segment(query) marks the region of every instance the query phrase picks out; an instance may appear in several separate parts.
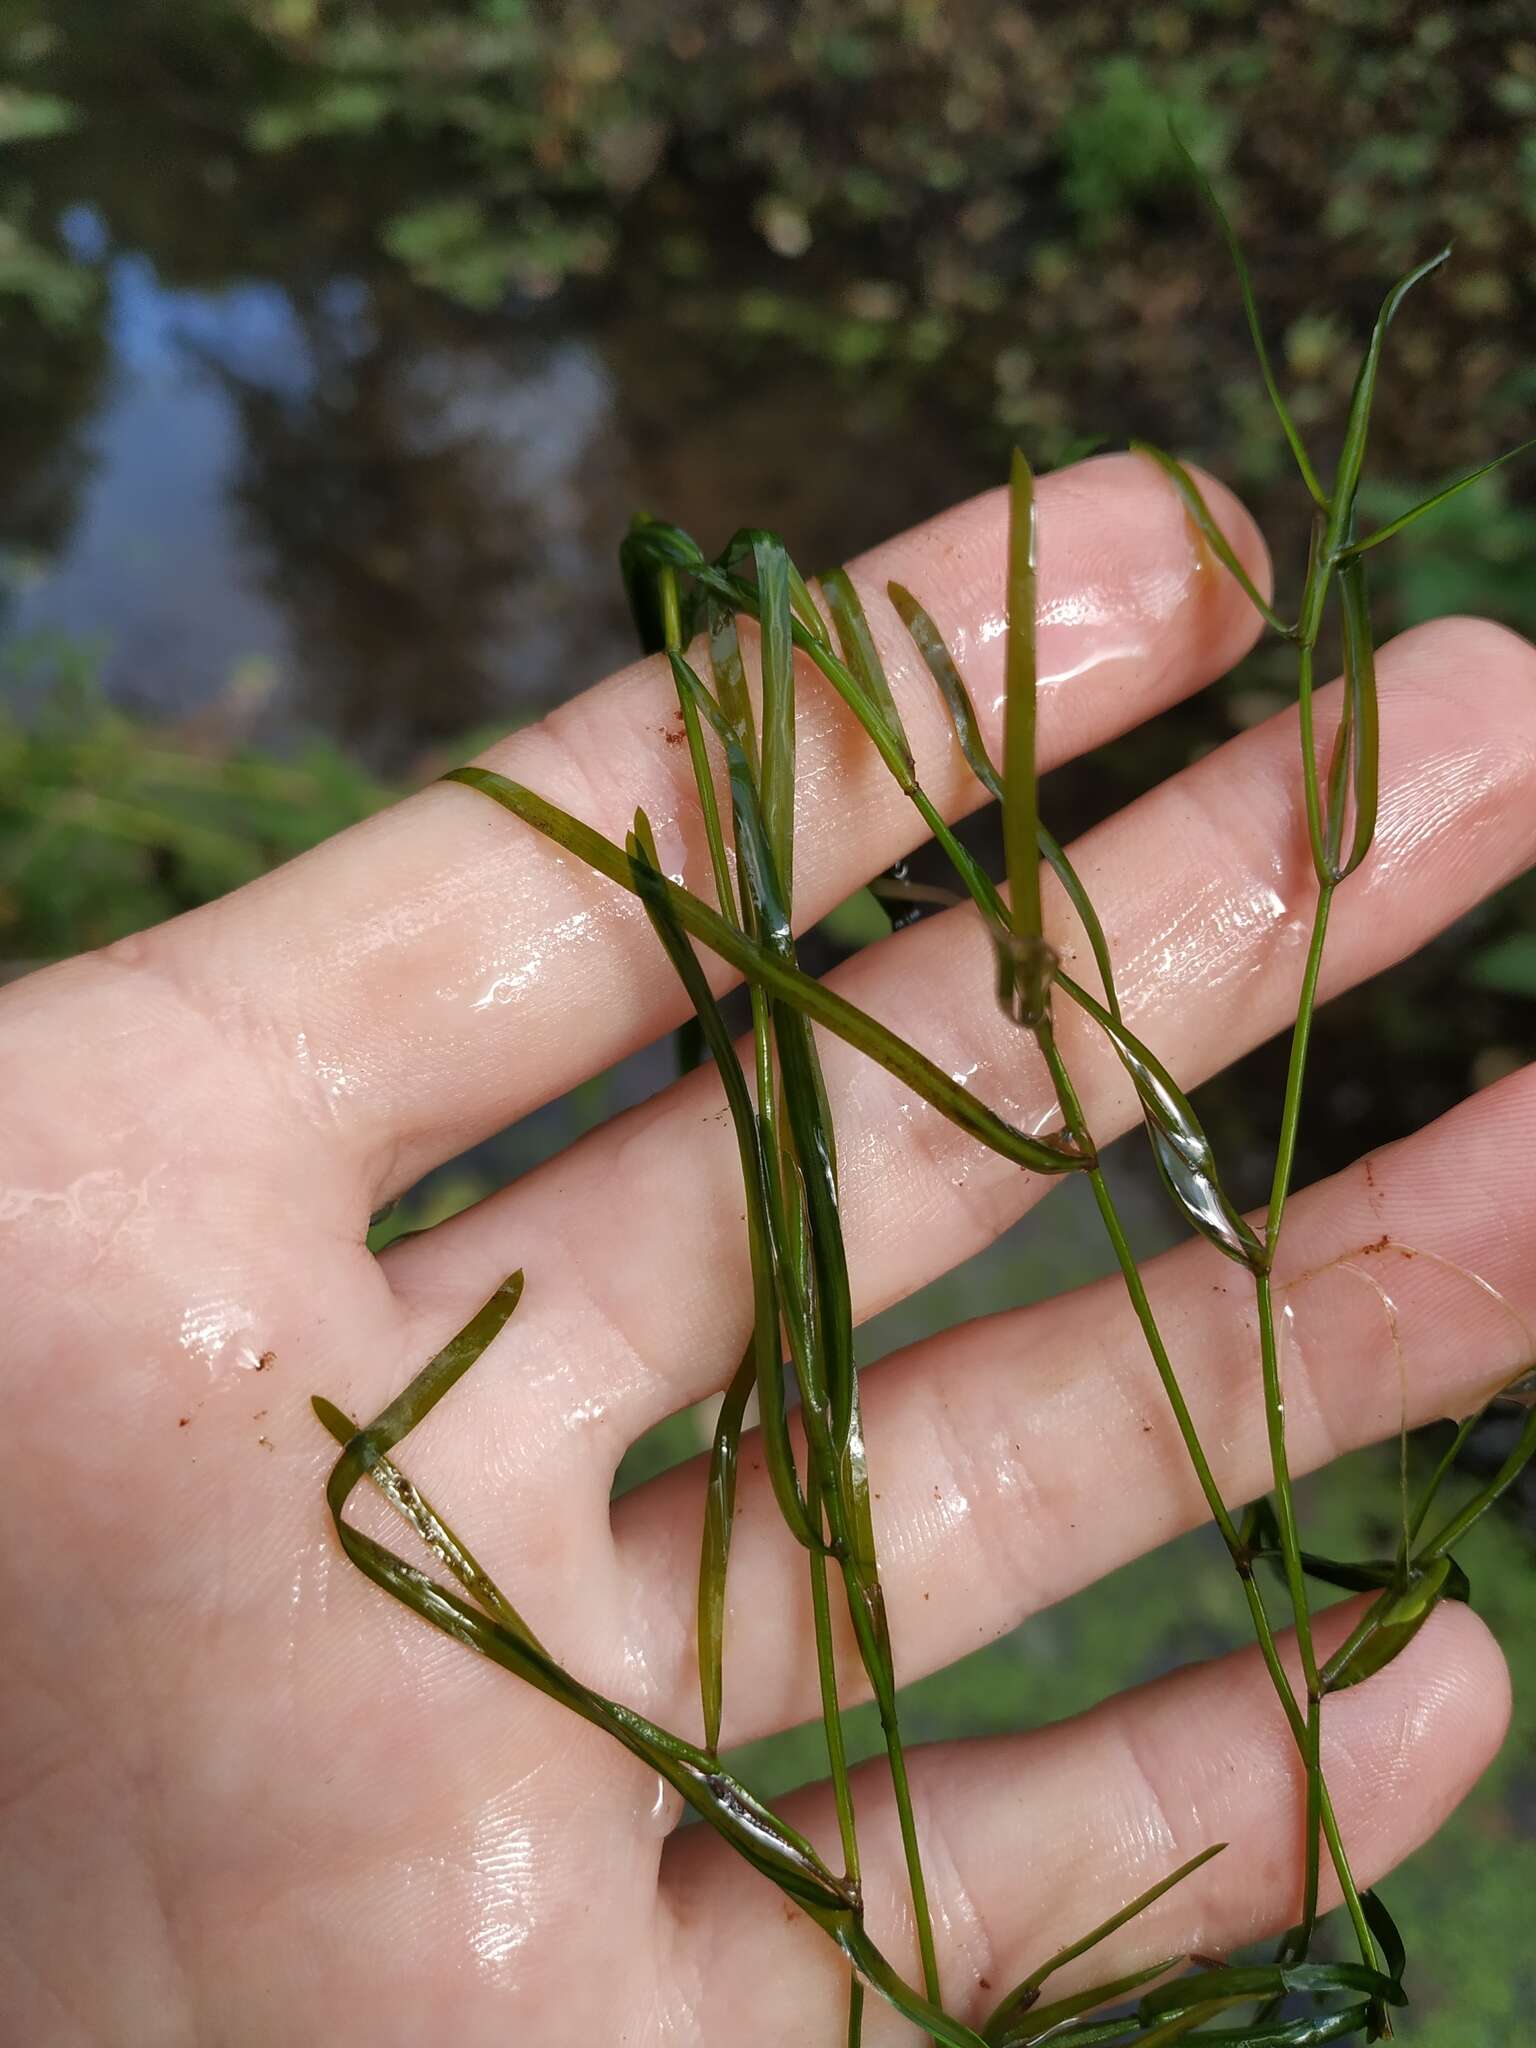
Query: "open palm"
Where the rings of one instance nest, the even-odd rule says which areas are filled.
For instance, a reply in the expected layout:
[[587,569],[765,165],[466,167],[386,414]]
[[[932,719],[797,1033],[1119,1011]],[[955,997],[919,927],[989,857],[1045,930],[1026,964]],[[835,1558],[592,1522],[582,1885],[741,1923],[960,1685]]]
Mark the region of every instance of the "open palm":
[[[637,905],[461,787],[438,786],[208,910],[17,984],[0,1001],[0,1278],[5,1302],[0,1803],[0,2009],[7,2038],[38,2044],[495,2043],[806,2044],[837,2040],[844,1965],[804,1922],[607,1738],[382,1599],[340,1556],[321,1495],[333,1450],[308,1409],[312,1390],[369,1417],[514,1266],[528,1273],[524,1305],[474,1373],[412,1439],[408,1462],[568,1668],[668,1726],[697,1732],[692,1612],[703,1486],[690,1468],[608,1504],[615,1464],[641,1430],[726,1383],[752,1321],[735,1145],[713,1072],[696,1073],[454,1222],[372,1258],[369,1213],[424,1172],[679,1021],[680,993]],[[1222,1951],[1290,1920],[1299,1895],[1299,1767],[1259,1661],[1242,1654],[1174,1676],[1037,1735],[919,1752],[913,1764],[949,2006],[973,2017],[1028,1966],[1211,1840],[1234,1846],[1082,1966],[1096,1979],[1175,1950]],[[1112,1286],[948,1332],[878,1367],[865,1386],[868,1449],[900,1677],[938,1667],[1202,1516],[1134,1320]],[[1296,1316],[1285,1371],[1294,1464],[1314,1464],[1412,1421],[1466,1409],[1520,1361],[1518,1323],[1453,1272],[1470,1267],[1531,1312],[1533,1086],[1523,1074],[1294,1204],[1282,1272]],[[1087,836],[1074,857],[1104,917],[1130,1021],[1190,1085],[1282,1027],[1293,1013],[1310,876],[1290,715],[1232,741]],[[1536,655],[1497,627],[1457,620],[1408,634],[1381,654],[1385,805],[1373,860],[1340,894],[1327,979],[1335,990],[1407,954],[1536,856]],[[1064,761],[1216,678],[1244,651],[1255,621],[1150,466],[1114,456],[1041,485],[1042,756]],[[1428,1835],[1491,1758],[1507,1718],[1504,1665],[1476,1618],[1447,1607],[1388,1671],[1329,1704],[1325,1758],[1357,1872],[1367,1882]],[[869,1315],[992,1240],[1046,1185],[977,1147],[840,1042],[826,1042],[857,1310]],[[642,662],[487,757],[617,838],[643,804],[671,867],[702,871],[700,831],[665,670]],[[985,713],[1000,694],[1003,502],[969,503],[855,568],[929,790],[954,812],[977,795],[882,591],[897,576],[931,604]],[[1029,1129],[1049,1107],[987,995],[986,943],[961,910],[887,939],[839,970],[841,986]],[[726,1739],[755,1737],[816,1713],[803,1573],[746,1442],[727,1635]],[[913,845],[914,819],[842,708],[808,676],[801,693],[800,905],[814,917]],[[1194,1243],[1157,1262],[1150,1283],[1229,1500],[1268,1484],[1251,1330],[1214,1252]],[[871,1928],[911,1973],[896,1828],[879,1772],[859,1785]],[[1368,1289],[1337,1285],[1335,1262],[1386,1237],[1442,1254],[1393,1273],[1397,1341]],[[1073,1056],[1091,1125],[1106,1138],[1136,1114],[1119,1066],[1086,1042]],[[1242,511],[1213,485],[1213,502],[1255,576],[1264,550]],[[821,1841],[831,1816],[815,1790],[790,1810]],[[913,2038],[880,2007],[866,2039]]]

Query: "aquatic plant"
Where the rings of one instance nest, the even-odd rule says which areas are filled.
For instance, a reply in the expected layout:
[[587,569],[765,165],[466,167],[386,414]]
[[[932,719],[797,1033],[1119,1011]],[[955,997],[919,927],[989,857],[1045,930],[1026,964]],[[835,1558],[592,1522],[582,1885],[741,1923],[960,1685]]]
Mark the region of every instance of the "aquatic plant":
[[[1387,330],[1408,294],[1448,253],[1416,266],[1386,297],[1359,366],[1332,483],[1325,489],[1273,371],[1241,251],[1219,208],[1267,394],[1312,506],[1308,565],[1293,617],[1282,614],[1251,579],[1183,463],[1146,446],[1210,553],[1294,654],[1313,903],[1265,1216],[1251,1224],[1230,1200],[1208,1137],[1178,1081],[1125,1020],[1106,934],[1084,883],[1039,815],[1037,735],[1035,479],[1020,453],[1010,475],[1005,716],[1001,764],[991,758],[958,661],[918,596],[894,584],[888,594],[933,680],[971,773],[1001,808],[1005,882],[994,881],[926,792],[855,584],[839,569],[812,590],[775,534],[747,528],[713,556],[673,524],[636,521],[621,560],[642,643],[669,661],[707,841],[713,903],[668,876],[643,811],[622,847],[526,787],[482,766],[450,774],[638,898],[693,1007],[699,1041],[718,1072],[739,1151],[754,1308],[751,1340],[722,1399],[709,1460],[696,1620],[702,1741],[687,1740],[587,1686],[563,1667],[393,1458],[400,1441],[443,1399],[515,1312],[523,1281],[515,1274],[386,1409],[363,1429],[322,1398],[315,1411],[342,1448],[326,1492],[341,1544],[360,1570],[427,1621],[568,1707],[621,1742],[842,1950],[850,1965],[844,2039],[860,2042],[867,1986],[946,2048],[1028,2048],[1042,2042],[1150,2048],[1185,2039],[1268,2048],[1387,2036],[1406,1997],[1404,1947],[1381,1896],[1358,1887],[1321,1762],[1325,1701],[1385,1669],[1443,1600],[1470,1597],[1452,1550],[1536,1454],[1536,1407],[1502,1466],[1451,1513],[1435,1510],[1472,1423],[1467,1421],[1415,1502],[1404,1477],[1400,1538],[1388,1559],[1331,1559],[1304,1545],[1288,1454],[1277,1258],[1293,1175],[1311,1032],[1333,901],[1370,856],[1380,800],[1380,726],[1367,572],[1373,552],[1476,481],[1477,470],[1365,532],[1357,516],[1372,407]],[[874,1059],[976,1142],[1039,1174],[1085,1175],[1189,1461],[1232,1566],[1305,1779],[1301,1914],[1271,1961],[1235,1964],[1177,1955],[1059,1998],[1048,1982],[1224,1850],[1214,1842],[1032,1969],[977,2028],[946,2009],[908,1774],[886,1607],[874,1537],[833,1124],[814,1025]],[[795,940],[796,687],[799,662],[816,669],[846,706],[954,869],[958,898],[891,876],[878,889],[899,906],[968,899],[992,945],[996,1001],[1045,1064],[1060,1116],[1047,1134],[1019,1129],[919,1051],[802,970]],[[1108,1043],[1135,1092],[1158,1177],[1181,1220],[1242,1272],[1254,1300],[1254,1399],[1262,1406],[1272,1490],[1239,1516],[1224,1499],[1132,1249],[1056,1025],[1069,1008]],[[735,1777],[720,1758],[726,1606],[741,1435],[754,1396],[774,1498],[808,1572],[827,1761],[839,1825],[841,1870]],[[865,1926],[859,1837],[835,1657],[834,1587],[877,1706],[902,1841],[923,1981],[907,1981]],[[368,1477],[455,1583],[431,1577],[346,1519],[346,1505]],[[1325,758],[1314,725],[1314,667],[1325,620],[1336,615],[1343,648],[1343,714]],[[1346,1641],[1326,1659],[1315,1646],[1311,1583],[1370,1595]],[[696,947],[716,953],[747,981],[751,1050],[739,1054]],[[1070,974],[1046,919],[1045,872],[1055,876],[1093,963],[1096,988]],[[1324,1855],[1332,1866],[1356,1956],[1331,1960],[1316,1942]],[[1283,1666],[1266,1585],[1277,1574],[1300,1652],[1300,1688]],[[752,625],[760,688],[750,686],[741,623]]]

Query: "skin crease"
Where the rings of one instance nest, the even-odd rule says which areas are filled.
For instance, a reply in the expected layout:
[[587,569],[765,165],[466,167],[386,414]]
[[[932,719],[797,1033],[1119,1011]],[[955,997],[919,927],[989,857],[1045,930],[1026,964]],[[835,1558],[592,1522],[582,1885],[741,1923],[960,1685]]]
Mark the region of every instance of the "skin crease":
[[[50,2047],[263,2048],[272,2041],[773,2044],[837,2039],[839,1976],[818,1936],[678,1817],[653,1778],[602,1736],[396,1609],[341,1559],[320,1498],[332,1451],[306,1408],[311,1390],[371,1415],[516,1264],[530,1277],[518,1316],[403,1458],[564,1661],[587,1681],[688,1727],[686,1593],[699,1504],[664,1481],[608,1517],[610,1471],[643,1422],[724,1381],[744,1324],[737,1205],[708,1081],[674,1089],[482,1210],[377,1262],[363,1248],[368,1213],[389,1189],[675,1021],[676,992],[631,909],[466,790],[437,788],[213,908],[0,994],[0,1281],[9,1310],[0,1610],[9,1663],[0,1703],[0,2008],[6,2036]],[[1094,1960],[1106,1972],[1192,1941],[1216,1950],[1292,1917],[1297,1891],[1294,1766],[1249,1654],[1025,1741],[933,1750],[913,1759],[951,1999],[960,2011],[1216,1832],[1229,1855]],[[872,1375],[869,1430],[902,1673],[934,1666],[1068,1589],[1060,1519],[1110,1458],[1125,1509],[1084,1568],[1098,1571],[1188,1522],[1189,1492],[1118,1306],[1102,1293],[956,1333]],[[1129,971],[1129,999],[1188,1080],[1288,1015],[1302,898],[1293,746],[1282,728],[1250,734],[1094,834],[1079,854]],[[1382,651],[1389,801],[1377,863],[1341,891],[1332,987],[1400,958],[1531,858],[1536,657],[1498,629],[1456,621]],[[1062,760],[1220,674],[1252,637],[1245,602],[1202,558],[1166,485],[1139,462],[1105,457],[1041,485],[1043,747]],[[1328,1731],[1342,1821],[1367,1882],[1416,1845],[1465,1791],[1503,1736],[1503,1663],[1475,1617],[1442,1613],[1391,1670],[1330,1706]],[[1536,1223],[1519,1162],[1531,1099],[1521,1076],[1364,1173],[1294,1203],[1297,1275],[1397,1230],[1518,1293]],[[861,1314],[986,1241],[1040,1191],[954,1141],[869,1067],[829,1050]],[[933,522],[856,567],[931,790],[953,812],[974,799],[880,592],[894,575],[932,604],[985,707],[1000,677],[1001,506],[995,494]],[[699,869],[665,676],[642,664],[488,757],[612,832],[641,800]],[[941,918],[851,963],[842,984],[997,1101],[1040,1113],[1036,1082],[993,1026],[975,933]],[[1298,1461],[1394,1428],[1403,1383],[1368,1289],[1329,1274],[1295,1287]],[[821,800],[796,856],[809,917],[913,843],[913,819],[823,691],[806,683],[801,747]],[[726,1692],[732,1733],[806,1710],[784,1632],[798,1612],[747,1470]],[[1414,1414],[1467,1406],[1510,1352],[1509,1322],[1430,1265],[1392,1278]],[[1260,1485],[1249,1408],[1229,1379],[1240,1312],[1209,1295],[1231,1272],[1204,1249],[1163,1262],[1155,1281],[1234,1495]],[[875,1779],[863,1789],[872,1920],[909,1969],[889,1811]],[[1111,1072],[1072,1041],[1091,1115],[1107,1131],[1126,1118]],[[1238,507],[1212,484],[1213,502],[1256,575],[1264,550]],[[912,2037],[872,2001],[871,2044]],[[825,1840],[826,1808],[810,1793],[798,1817]],[[371,1498],[357,1520],[400,1541]]]

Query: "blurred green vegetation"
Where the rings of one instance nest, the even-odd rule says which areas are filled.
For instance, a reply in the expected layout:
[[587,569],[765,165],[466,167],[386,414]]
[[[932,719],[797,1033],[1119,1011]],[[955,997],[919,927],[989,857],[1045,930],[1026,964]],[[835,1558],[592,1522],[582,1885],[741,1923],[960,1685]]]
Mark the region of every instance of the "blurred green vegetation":
[[[631,407],[658,480],[687,431],[663,371],[710,367],[695,467],[712,473],[757,404],[759,433],[786,444],[767,502],[724,508],[852,548],[893,518],[989,479],[1015,437],[1044,466],[1143,433],[1211,465],[1248,495],[1291,574],[1307,525],[1259,386],[1220,244],[1177,174],[1168,114],[1232,197],[1295,412],[1323,449],[1342,415],[1359,340],[1389,279],[1447,238],[1457,252],[1394,330],[1373,432],[1368,517],[1388,519],[1430,484],[1527,434],[1536,382],[1536,26],[1527,0],[1330,0],[1001,5],[988,0],[589,0],[0,0],[0,543],[10,564],[49,559],[77,515],[93,417],[112,376],[107,253],[135,250],[184,287],[272,276],[305,308],[329,278],[361,278],[381,334],[421,330],[445,307],[475,322],[600,323],[633,365]],[[112,707],[97,688],[101,648],[62,635],[10,646],[0,678],[0,971],[15,973],[203,902],[376,808],[392,791],[365,767],[367,696],[348,745],[299,736],[276,752],[251,744],[237,715],[161,729]],[[1536,1993],[1526,1920],[1536,1868],[1536,1602],[1526,1526],[1513,1514],[1484,1526],[1468,1559],[1478,1600],[1514,1653],[1521,1696],[1516,1735],[1492,1779],[1389,1893],[1419,1956],[1409,2038],[1428,2048],[1509,2048]],[[1331,1004],[1319,1019],[1303,1178],[1334,1169],[1536,1053],[1536,889],[1519,883],[1383,982]],[[1032,1725],[1240,1636],[1230,1572],[1195,1539],[1133,1567],[910,1695],[919,1736]],[[1484,611],[1536,635],[1536,486],[1523,468],[1500,473],[1372,560],[1384,630],[1452,611]],[[1073,832],[1284,701],[1290,677],[1273,650],[1132,742],[1051,778],[1046,800],[1059,829]],[[1060,1197],[1023,1234],[908,1307],[872,1340],[877,1351],[936,1324],[1087,1278],[1097,1255]],[[323,626],[331,502],[312,508],[279,405],[248,407],[251,442],[278,454],[260,503]],[[623,1088],[605,1077],[530,1138],[452,1168],[377,1227],[374,1243],[445,1216],[611,1109]],[[1267,1047],[1200,1103],[1238,1190],[1257,1200],[1281,1053]],[[1365,1458],[1312,1507],[1346,1549],[1391,1515],[1391,1458]],[[877,466],[837,442],[796,446],[794,390],[828,385],[838,424],[874,420]],[[799,1733],[748,1760],[770,1788],[817,1769],[814,1737]],[[625,1484],[699,1446],[694,1413],[639,1446]],[[447,610],[471,611],[498,569],[480,558]],[[425,523],[475,518],[433,489],[422,493]],[[854,911],[826,935],[834,953],[869,937]],[[427,545],[405,575],[429,586],[443,559]],[[401,652],[427,676],[439,652],[427,635]],[[388,387],[411,462],[405,378]],[[81,206],[99,222],[98,248],[66,225]]]
[[211,725],[201,736],[166,734],[115,711],[98,693],[95,651],[89,645],[52,639],[10,647],[0,664],[0,959],[12,973],[112,941],[225,893],[381,807],[392,795],[339,749],[314,742],[283,762],[221,737]]

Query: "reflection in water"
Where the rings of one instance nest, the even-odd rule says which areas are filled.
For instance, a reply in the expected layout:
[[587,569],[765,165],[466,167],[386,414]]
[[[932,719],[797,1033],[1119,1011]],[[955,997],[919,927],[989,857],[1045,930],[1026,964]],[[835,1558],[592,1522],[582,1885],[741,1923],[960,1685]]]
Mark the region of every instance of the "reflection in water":
[[256,656],[280,678],[274,710],[286,724],[326,723],[361,738],[377,757],[396,758],[413,743],[561,695],[628,652],[628,633],[609,569],[619,481],[602,448],[612,397],[603,361],[586,342],[518,333],[452,348],[395,323],[375,323],[365,285],[327,279],[308,292],[242,282],[214,292],[165,288],[145,258],[126,254],[111,262],[108,331],[113,370],[89,437],[93,472],[53,563],[15,602],[8,629],[18,636],[52,628],[102,639],[106,687],[121,701],[159,713],[183,713],[217,695]]
[[[237,230],[225,278],[204,263],[182,284],[140,250],[115,244],[104,215],[76,201],[60,213],[61,240],[105,279],[100,319],[82,356],[97,374],[74,384],[20,453],[0,508],[13,573],[0,624],[14,646],[58,632],[99,645],[108,693],[137,712],[180,718],[210,707],[263,741],[319,726],[347,738],[382,770],[407,773],[422,743],[527,717],[628,659],[633,643],[615,567],[618,540],[637,505],[676,516],[714,546],[744,522],[779,525],[808,566],[823,566],[987,480],[986,455],[959,443],[937,412],[893,423],[877,394],[788,362],[745,369],[728,333],[698,327],[690,300],[648,300],[617,279],[578,308],[516,308],[485,317],[448,307],[358,251],[356,264],[297,224],[275,278],[266,244],[245,276]],[[43,386],[65,360],[44,339],[35,352]]]

